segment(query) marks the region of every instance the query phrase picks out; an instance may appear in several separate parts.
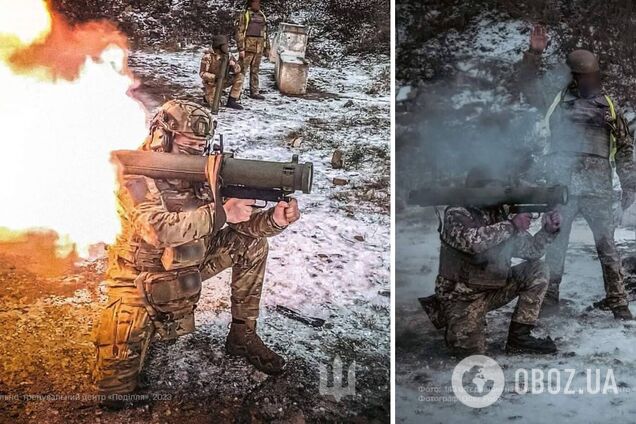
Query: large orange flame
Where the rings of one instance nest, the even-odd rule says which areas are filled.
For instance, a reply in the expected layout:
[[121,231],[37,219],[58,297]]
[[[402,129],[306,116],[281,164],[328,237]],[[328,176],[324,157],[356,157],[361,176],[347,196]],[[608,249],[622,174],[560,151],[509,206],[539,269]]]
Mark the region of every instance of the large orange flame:
[[18,230],[45,228],[53,230],[77,244],[81,253],[86,253],[89,245],[99,242],[112,242],[119,228],[115,210],[114,188],[115,184],[113,169],[109,163],[109,152],[116,149],[136,147],[146,134],[144,107],[126,94],[135,81],[127,69],[127,40],[113,25],[106,22],[92,22],[73,27],[57,15],[50,13],[46,2],[41,0],[0,0],[0,167],[0,226]]

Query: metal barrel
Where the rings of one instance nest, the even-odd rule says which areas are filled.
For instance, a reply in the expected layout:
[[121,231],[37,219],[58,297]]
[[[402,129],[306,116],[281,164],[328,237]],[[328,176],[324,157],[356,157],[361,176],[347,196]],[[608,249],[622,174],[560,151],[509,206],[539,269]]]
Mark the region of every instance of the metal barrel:
[[207,158],[203,156],[179,155],[167,153],[129,150],[119,150],[111,152],[111,161],[118,166],[121,172],[126,175],[143,175],[155,179],[179,179],[197,182],[203,182],[207,181],[206,168]]
[[222,186],[236,185],[241,186],[248,186],[252,188],[278,188],[289,192],[300,191],[310,194],[313,180],[313,165],[310,163],[299,164],[295,155],[291,162],[280,162],[253,160],[232,158],[224,158],[221,170]]
[[467,188],[463,187],[439,188],[427,188],[411,191],[409,195],[409,203],[424,206],[439,206],[443,205],[454,206],[459,206],[476,205],[474,206],[503,204],[516,205],[551,205],[568,204],[568,186],[560,185],[553,186],[534,186],[500,187]]
[[[298,191],[310,194],[313,181],[313,163],[300,164],[295,154],[290,162],[280,162],[240,159],[235,158],[230,155],[225,155],[223,160],[220,172],[221,186],[241,186],[253,188],[272,189],[278,189],[291,192]],[[167,153],[127,150],[120,150],[111,152],[111,159],[124,175],[142,175],[155,179],[179,179],[197,182],[207,182],[206,167],[208,158],[204,156],[178,155]]]
[[215,90],[213,100],[211,107],[211,111],[214,115],[218,114],[220,106],[221,101],[221,97],[225,87],[225,78],[227,78],[227,72],[229,61],[229,54],[223,54],[220,64],[218,72],[215,83]]

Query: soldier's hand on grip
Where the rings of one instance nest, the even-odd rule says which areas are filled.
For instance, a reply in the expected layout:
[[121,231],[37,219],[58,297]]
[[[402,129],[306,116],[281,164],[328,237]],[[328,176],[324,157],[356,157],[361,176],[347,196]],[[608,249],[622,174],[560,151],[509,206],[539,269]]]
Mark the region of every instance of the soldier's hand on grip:
[[515,215],[514,215],[512,219],[510,220],[513,225],[518,232],[524,232],[528,230],[530,226],[532,217],[531,213],[520,213]]
[[230,198],[224,203],[223,207],[225,211],[226,215],[226,221],[231,224],[234,224],[247,221],[251,218],[251,215],[253,211],[253,207],[256,202],[254,199],[242,199]]
[[281,227],[285,227],[297,221],[300,217],[300,211],[298,205],[297,199],[292,199],[289,203],[282,201],[277,203],[272,217],[274,221],[277,225]]
[[544,229],[549,233],[555,233],[559,231],[561,222],[561,214],[557,211],[551,211],[544,214],[542,220]]

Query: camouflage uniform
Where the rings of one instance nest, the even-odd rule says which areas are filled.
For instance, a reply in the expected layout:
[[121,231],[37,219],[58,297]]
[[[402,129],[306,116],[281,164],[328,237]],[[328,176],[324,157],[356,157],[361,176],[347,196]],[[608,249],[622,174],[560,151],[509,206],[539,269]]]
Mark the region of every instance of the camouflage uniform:
[[250,324],[253,330],[258,313],[268,251],[267,237],[279,234],[283,229],[273,222],[273,209],[253,214],[249,221],[228,226],[217,231],[225,222],[225,215],[214,207],[212,191],[207,184],[198,185],[178,180],[155,180],[140,176],[120,175],[118,197],[118,213],[123,227],[114,245],[110,247],[106,286],[108,291],[108,300],[94,333],[97,356],[93,377],[100,394],[125,394],[134,390],[150,343],[153,339],[168,340],[194,331],[194,311],[201,292],[201,282],[228,268],[232,267],[231,296],[231,310],[233,318]]
[[[623,191],[628,193],[636,191],[636,168],[633,160],[634,144],[629,132],[624,130],[615,130],[624,120],[622,113],[616,108],[617,119],[612,118],[610,104],[604,93],[588,99],[581,97],[574,86],[570,85],[554,99],[539,99],[536,95],[527,97],[537,106],[549,110],[548,106],[553,102],[553,112],[548,114],[546,123],[550,133],[544,165],[548,182],[567,185],[571,194],[568,204],[559,208],[563,220],[559,236],[547,250],[546,261],[550,270],[550,281],[547,298],[557,301],[572,224],[578,214],[584,218],[592,230],[603,273],[607,305],[611,308],[627,305],[628,301],[624,287],[620,256],[614,241],[615,222],[612,206],[614,202],[610,135],[615,137],[615,166]],[[526,51],[521,69],[522,80],[531,81],[530,75],[537,73],[541,56]]]
[[[544,255],[545,246],[554,239],[554,235],[542,230],[533,236],[529,232],[518,233],[501,208],[475,208],[451,207],[446,210],[441,238],[440,267],[435,291],[446,327],[445,336],[447,345],[454,350],[477,352],[485,352],[485,338],[484,331],[486,312],[503,306],[518,297],[512,321],[522,324],[532,325],[536,323],[548,285],[546,265],[539,259]],[[522,264],[511,266],[511,257],[518,257],[528,260]]]
[[250,91],[251,95],[258,95],[260,91],[259,73],[261,60],[261,56],[267,56],[270,48],[268,33],[268,24],[265,14],[261,11],[255,12],[248,8],[248,9],[240,13],[235,24],[235,36],[239,51],[244,51],[245,55],[240,61],[241,71],[244,76],[249,68],[250,72]]
[[[210,49],[205,51],[201,61],[199,73],[203,83],[205,101],[210,105],[213,103],[215,92],[217,75],[219,71],[222,57],[221,53],[213,51],[215,49]],[[230,96],[235,99],[239,99],[242,91],[244,80],[244,76],[242,72],[231,74],[228,70],[228,73],[224,79],[224,85],[223,89],[231,87]],[[229,69],[232,63],[236,61],[230,56]]]

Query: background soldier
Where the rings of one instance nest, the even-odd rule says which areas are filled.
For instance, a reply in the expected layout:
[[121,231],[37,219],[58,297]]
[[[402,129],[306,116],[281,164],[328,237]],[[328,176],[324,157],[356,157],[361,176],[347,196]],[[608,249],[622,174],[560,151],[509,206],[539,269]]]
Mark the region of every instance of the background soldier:
[[216,89],[216,84],[221,65],[221,61],[224,55],[229,55],[229,66],[233,71],[233,77],[229,73],[223,77],[223,89],[231,87],[231,89],[226,106],[233,109],[242,110],[243,108],[238,102],[243,88],[244,76],[241,72],[241,67],[232,56],[229,52],[227,37],[220,35],[213,36],[212,48],[206,51],[201,61],[199,74],[203,82],[204,90],[204,97],[208,105],[212,105]]
[[[554,239],[559,229],[560,219],[558,212],[543,214],[543,229],[533,236],[528,231],[531,221],[530,213],[517,214],[509,221],[503,207],[497,205],[486,207],[450,207],[445,210],[441,239],[439,274],[436,280],[435,295],[422,301],[424,308],[437,328],[445,328],[446,345],[455,353],[461,356],[486,352],[484,328],[487,312],[501,307],[518,297],[517,303],[510,325],[506,348],[507,352],[534,353],[556,353],[556,346],[550,338],[542,339],[534,337],[531,332],[537,321],[548,284],[547,268],[540,259],[544,253],[545,246]],[[487,169],[472,169],[467,178],[466,186],[475,188],[506,184]],[[527,259],[524,263],[511,267],[511,257]]]
[[[613,198],[612,169],[616,170],[623,190],[622,209],[627,209],[633,202],[636,189],[636,174],[633,159],[634,146],[627,123],[622,114],[602,88],[598,60],[594,54],[586,50],[575,50],[567,56],[567,63],[573,76],[569,85],[556,96],[549,108],[545,119],[550,132],[547,166],[548,178],[554,183],[569,185],[570,201],[560,209],[563,219],[562,229],[559,236],[547,251],[546,258],[550,271],[550,282],[545,306],[559,305],[559,288],[562,278],[566,253],[572,224],[576,216],[582,215],[592,230],[603,273],[606,296],[604,304],[611,309],[616,319],[632,319],[624,286],[620,256],[615,245],[614,236],[615,225],[612,207]],[[524,56],[524,68],[536,74],[542,53],[547,46],[548,38],[544,28],[536,25],[531,34],[530,49]]]
[[[107,272],[108,302],[96,329],[97,362],[94,371],[94,379],[99,392],[104,395],[131,393],[135,388],[149,344],[153,338],[170,339],[194,331],[194,310],[200,295],[201,282],[229,267],[232,268],[231,295],[232,322],[225,346],[228,353],[243,356],[258,369],[272,375],[281,374],[285,364],[283,358],[268,348],[256,333],[256,325],[268,251],[267,238],[278,234],[301,216],[296,202],[280,202],[269,210],[252,213],[254,201],[229,199],[221,206],[213,202],[213,193],[208,185],[176,180],[158,180],[129,175],[121,176],[118,198],[122,230],[115,243],[109,250],[109,266]],[[195,103],[173,100],[164,104],[151,123],[150,133],[141,150],[201,155],[207,138],[212,136],[213,122],[210,112]],[[220,229],[226,221],[230,226]]]
[[241,12],[238,17],[235,26],[236,36],[241,64],[241,70],[244,76],[249,68],[250,74],[250,98],[261,100],[265,99],[260,93],[259,72],[261,60],[261,56],[268,56],[270,48],[268,34],[268,25],[266,17],[260,8],[260,0],[248,0],[247,5],[247,9]]

